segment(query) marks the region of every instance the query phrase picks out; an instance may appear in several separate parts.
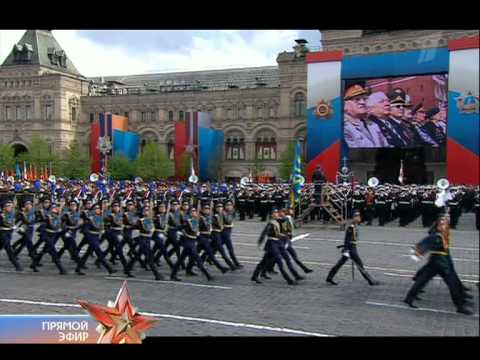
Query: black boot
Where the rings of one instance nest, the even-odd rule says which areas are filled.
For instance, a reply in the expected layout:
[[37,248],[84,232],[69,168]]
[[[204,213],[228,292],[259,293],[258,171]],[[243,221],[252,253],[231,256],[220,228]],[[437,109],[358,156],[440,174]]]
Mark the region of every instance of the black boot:
[[332,279],[328,278],[327,277],[326,282],[331,284],[332,285],[338,285],[338,283],[337,283]]
[[417,308],[419,307],[413,304],[413,299],[408,297],[404,299],[403,302],[407,304],[409,307],[413,308]]
[[257,283],[258,284],[262,284],[262,282],[257,278],[259,277],[253,276],[251,277],[251,281],[253,281]]
[[462,306],[458,308],[457,309],[457,313],[460,313],[466,315],[473,315],[473,312],[472,311],[468,309],[463,306]]
[[176,274],[171,274],[170,276],[170,280],[179,282],[182,281],[182,280],[177,277]]
[[193,271],[194,270],[188,269],[186,271],[186,275],[189,276],[198,276],[198,274]]

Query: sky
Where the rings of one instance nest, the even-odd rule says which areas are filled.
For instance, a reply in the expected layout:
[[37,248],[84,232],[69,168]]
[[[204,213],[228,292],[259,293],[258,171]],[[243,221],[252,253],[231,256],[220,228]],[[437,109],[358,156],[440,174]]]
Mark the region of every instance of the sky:
[[[309,45],[318,48],[320,44],[320,32],[316,30],[159,30],[155,31],[139,30],[53,30],[53,34],[79,72],[88,77],[170,72],[276,65],[276,56],[283,51],[292,51],[295,39],[303,38],[309,41]],[[16,42],[19,41],[25,30],[0,30],[0,65],[4,61]]]

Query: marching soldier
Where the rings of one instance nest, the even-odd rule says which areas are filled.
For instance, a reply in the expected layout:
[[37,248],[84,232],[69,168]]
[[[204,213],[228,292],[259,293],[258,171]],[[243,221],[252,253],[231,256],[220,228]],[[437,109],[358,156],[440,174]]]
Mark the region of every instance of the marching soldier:
[[60,210],[56,204],[52,204],[49,214],[46,216],[43,230],[43,234],[41,234],[41,238],[43,238],[45,243],[44,249],[35,259],[32,265],[32,270],[36,268],[40,262],[43,255],[47,253],[51,256],[61,275],[67,274],[61,263],[59,255],[55,248],[55,244],[62,230],[61,227],[61,217],[59,212]]
[[244,266],[240,264],[235,255],[232,239],[232,235],[234,214],[234,210],[232,201],[227,201],[223,213],[223,226],[222,237],[223,243],[226,247],[231,260],[238,270]]
[[184,263],[185,259],[189,256],[189,260],[194,262],[197,267],[198,267],[210,282],[213,278],[205,268],[196,248],[197,244],[196,241],[199,234],[199,224],[197,211],[194,207],[190,211],[190,217],[186,217],[183,230],[184,232],[184,236],[182,242],[183,248],[180,257],[177,261],[172,269],[172,272],[170,276],[171,280],[176,281],[181,281],[176,275],[179,269],[180,264]]
[[[238,269],[227,255],[223,246],[223,242],[222,235],[224,228],[224,223],[223,204],[217,203],[215,207],[215,212],[212,217],[211,246],[214,256],[218,250],[224,260],[232,271]],[[202,257],[205,262],[206,254],[204,253]]]
[[256,267],[252,275],[251,280],[259,284],[263,283],[259,279],[259,275],[266,270],[271,262],[274,262],[278,267],[283,277],[289,285],[297,285],[296,281],[292,280],[284,268],[280,251],[280,247],[284,245],[278,240],[287,238],[286,234],[282,234],[279,222],[278,223],[279,214],[277,209],[273,209],[270,220],[265,227],[261,234],[258,242],[259,246],[264,242],[265,238],[267,238],[264,249],[264,255],[262,259]]
[[[179,203],[176,199],[171,202],[171,207],[170,211],[167,216],[168,231],[168,235],[167,239],[165,243],[165,250],[167,253],[167,257],[171,258],[171,255],[176,254],[177,260],[180,258],[181,251],[180,246],[180,233],[183,227],[183,223],[181,221],[181,214],[179,208]],[[171,245],[174,251],[167,252],[169,245]]]
[[[199,216],[199,231],[197,252],[200,253],[202,250],[206,256],[202,256],[202,264],[205,258],[206,259],[211,262],[223,273],[227,272],[229,269],[221,264],[216,258],[210,243],[210,240],[212,232],[212,221],[210,211],[211,211],[210,206],[211,205],[205,204],[204,205]],[[190,275],[195,274],[191,269],[194,263],[192,260],[187,267],[187,274],[190,273]]]
[[110,244],[113,244],[113,249],[111,259],[111,263],[118,256],[122,265],[124,269],[124,273],[129,277],[134,277],[131,273],[129,269],[127,261],[124,255],[123,248],[123,238],[124,216],[123,212],[120,206],[120,202],[114,201],[112,204],[112,209],[106,214],[105,218],[107,227],[106,236]]
[[448,225],[448,220],[443,216],[438,219],[434,230],[417,244],[415,248],[415,252],[417,256],[421,256],[427,252],[431,253],[430,254],[428,261],[421,272],[420,271],[414,284],[407,294],[404,302],[413,308],[417,307],[412,303],[418,294],[435,275],[440,275],[447,285],[450,291],[451,298],[457,308],[457,312],[467,315],[471,315],[474,313],[466,307],[468,303],[462,295],[458,278],[453,267],[453,262],[449,258],[450,236]]
[[17,220],[17,226],[19,223],[19,228],[18,233],[22,236],[18,241],[17,247],[15,242],[12,247],[13,247],[16,258],[25,246],[27,247],[28,253],[30,257],[34,260],[37,255],[33,245],[33,239],[36,216],[35,215],[35,209],[34,211],[33,206],[32,201],[28,200],[24,202],[24,206],[22,210],[18,213]]
[[157,205],[157,212],[154,218],[154,233],[152,239],[154,242],[154,246],[152,251],[154,255],[154,261],[156,265],[160,265],[160,258],[163,256],[170,268],[173,268],[173,264],[168,256],[166,252],[166,245],[165,245],[168,235],[168,216],[167,209],[165,203],[162,202]]
[[249,191],[247,194],[247,200],[246,198],[247,206],[247,214],[249,218],[250,219],[252,219],[254,217],[255,211],[255,197],[253,193]]
[[64,211],[61,218],[62,220],[62,226],[63,230],[60,234],[64,244],[58,254],[60,258],[66,250],[69,252],[72,259],[77,263],[80,261],[79,257],[79,253],[77,249],[76,242],[76,238],[77,232],[80,226],[81,215],[78,209],[76,201],[70,201],[69,208]]
[[449,207],[450,221],[450,228],[455,229],[456,229],[457,224],[462,211],[462,207],[461,200],[459,193],[458,192],[454,194],[452,198],[447,201],[448,209]]
[[139,248],[139,252],[135,254],[131,259],[126,271],[129,273],[133,270],[133,267],[136,262],[140,260],[140,256],[144,255],[146,264],[148,265],[154,275],[155,280],[163,280],[163,276],[159,273],[155,264],[150,242],[151,242],[154,231],[154,224],[152,219],[150,216],[150,210],[149,206],[144,206],[141,217],[138,220],[137,227],[140,233],[138,238]]
[[356,264],[360,272],[367,282],[372,286],[379,285],[379,282],[373,279],[364,268],[363,263],[359,255],[357,250],[358,232],[358,226],[361,222],[361,215],[358,210],[353,212],[353,217],[352,222],[347,229],[345,235],[345,239],[344,244],[337,247],[338,248],[342,248],[342,256],[334,267],[329,271],[326,281],[333,285],[338,285],[333,279],[338,271],[345,263],[349,258]]
[[9,201],[5,201],[3,205],[3,210],[0,214],[0,250],[4,248],[10,261],[14,266],[17,271],[23,271],[23,269],[16,259],[14,252],[11,245],[12,235],[15,228],[15,212],[13,208],[13,202]]
[[104,266],[107,270],[110,275],[116,272],[116,270],[112,269],[109,264],[105,260],[105,253],[101,250],[100,245],[100,239],[105,229],[104,217],[102,213],[102,210],[99,204],[96,204],[93,208],[93,213],[88,216],[86,220],[85,236],[87,237],[88,244],[88,248],[85,254],[81,258],[76,268],[75,272],[80,275],[85,275],[81,270],[85,264],[89,256],[94,252],[100,264]]

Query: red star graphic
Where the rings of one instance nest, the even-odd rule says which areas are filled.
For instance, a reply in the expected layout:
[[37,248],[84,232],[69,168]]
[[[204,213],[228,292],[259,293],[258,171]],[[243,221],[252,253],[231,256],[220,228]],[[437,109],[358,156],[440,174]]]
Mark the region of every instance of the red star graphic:
[[121,343],[140,344],[145,331],[151,328],[158,320],[151,317],[140,315],[133,306],[130,297],[127,286],[126,280],[122,286],[113,305],[106,306],[91,304],[80,299],[76,301],[94,318],[100,323],[101,333],[97,343],[112,343],[119,344]]

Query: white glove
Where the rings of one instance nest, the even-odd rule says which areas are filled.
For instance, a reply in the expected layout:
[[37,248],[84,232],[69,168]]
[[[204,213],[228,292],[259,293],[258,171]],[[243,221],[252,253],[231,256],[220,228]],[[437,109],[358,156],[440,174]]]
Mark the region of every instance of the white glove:
[[342,255],[348,257],[346,258],[350,258],[350,255],[348,251],[346,251],[342,253]]

